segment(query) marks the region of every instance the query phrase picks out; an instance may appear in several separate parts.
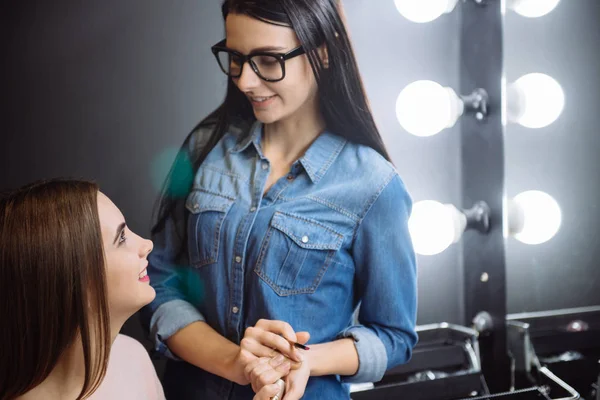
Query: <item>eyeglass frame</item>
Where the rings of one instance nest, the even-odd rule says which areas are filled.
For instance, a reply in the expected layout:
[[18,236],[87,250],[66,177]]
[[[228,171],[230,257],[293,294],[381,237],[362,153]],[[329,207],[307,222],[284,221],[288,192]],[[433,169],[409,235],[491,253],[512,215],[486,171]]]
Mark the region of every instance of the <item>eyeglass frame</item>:
[[[224,39],[210,48],[217,61],[221,70],[228,76],[232,78],[239,78],[242,74],[244,65],[248,63],[260,79],[269,82],[277,82],[282,80],[286,77],[285,61],[306,53],[302,45],[285,53],[281,53],[262,51],[258,51],[252,52],[247,55],[225,47],[226,39]],[[282,77],[277,79],[270,79],[263,77],[255,63],[251,59],[255,56],[270,56],[275,58],[278,60],[282,70]],[[227,72],[222,65],[218,55],[219,51],[223,51],[236,56],[240,58],[241,65],[239,74],[233,75]]]

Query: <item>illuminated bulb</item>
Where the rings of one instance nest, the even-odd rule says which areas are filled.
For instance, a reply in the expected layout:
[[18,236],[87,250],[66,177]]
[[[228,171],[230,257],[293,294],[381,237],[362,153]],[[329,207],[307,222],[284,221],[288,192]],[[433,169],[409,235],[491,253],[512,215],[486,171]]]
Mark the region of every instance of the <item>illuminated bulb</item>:
[[549,195],[543,192],[534,190],[520,193],[511,200],[508,205],[508,212],[509,232],[518,240],[527,244],[540,244],[546,242],[556,235],[561,225],[562,216],[560,207],[556,201]]
[[520,15],[526,17],[531,18],[535,18],[543,16],[551,12],[558,4],[560,0],[509,0],[507,4],[509,8],[510,8]]
[[442,130],[454,126],[457,120],[464,113],[464,104],[452,88],[444,87],[435,82],[427,80],[419,80],[411,83],[402,90],[397,99],[396,106],[396,115],[399,122],[404,129],[413,135],[425,137],[434,135],[438,133]]
[[452,205],[444,204],[430,200],[425,200],[414,203],[409,223],[409,228],[415,252],[422,255],[434,255],[442,252],[452,244],[457,242],[465,229],[467,221],[465,215]]
[[508,118],[510,122],[518,123],[529,128],[542,128],[554,122],[560,115],[564,109],[565,101],[563,90],[558,82],[549,76],[541,73],[531,73],[521,77],[514,82],[508,85],[507,92],[508,99],[507,108]]
[[400,14],[412,22],[421,23],[431,22],[441,16],[442,14],[449,13],[454,9],[458,1],[459,0],[395,0],[395,4]]

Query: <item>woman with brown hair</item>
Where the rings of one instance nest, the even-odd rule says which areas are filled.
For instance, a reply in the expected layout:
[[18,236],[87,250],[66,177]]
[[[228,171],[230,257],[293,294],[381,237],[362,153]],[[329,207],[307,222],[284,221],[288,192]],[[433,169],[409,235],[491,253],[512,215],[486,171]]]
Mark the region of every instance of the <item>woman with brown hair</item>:
[[139,343],[118,333],[125,321],[140,308],[153,300],[155,293],[146,274],[147,258],[153,247],[152,242],[139,237],[129,230],[119,209],[91,182],[67,180],[53,180],[29,185],[0,198],[0,320],[3,326],[0,330],[0,400],[27,399],[163,399],[164,395],[147,353]]

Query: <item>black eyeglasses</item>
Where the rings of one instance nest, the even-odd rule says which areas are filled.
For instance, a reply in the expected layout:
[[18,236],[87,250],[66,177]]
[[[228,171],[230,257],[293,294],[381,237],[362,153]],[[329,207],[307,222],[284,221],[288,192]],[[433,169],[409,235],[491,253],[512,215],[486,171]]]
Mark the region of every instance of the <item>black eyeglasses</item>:
[[227,75],[233,78],[237,78],[241,76],[244,65],[247,61],[255,73],[262,79],[269,82],[276,82],[285,78],[285,61],[298,56],[304,54],[305,50],[300,46],[286,53],[278,53],[258,51],[245,55],[225,47],[226,40],[223,40],[210,48],[216,58],[222,71]]

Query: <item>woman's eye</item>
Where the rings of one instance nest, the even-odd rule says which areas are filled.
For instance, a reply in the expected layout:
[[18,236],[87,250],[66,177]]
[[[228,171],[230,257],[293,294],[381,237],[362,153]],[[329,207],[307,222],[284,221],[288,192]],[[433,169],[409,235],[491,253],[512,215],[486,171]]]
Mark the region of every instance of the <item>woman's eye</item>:
[[120,235],[118,243],[119,245],[125,243],[126,241],[125,230],[123,229],[120,234]]

